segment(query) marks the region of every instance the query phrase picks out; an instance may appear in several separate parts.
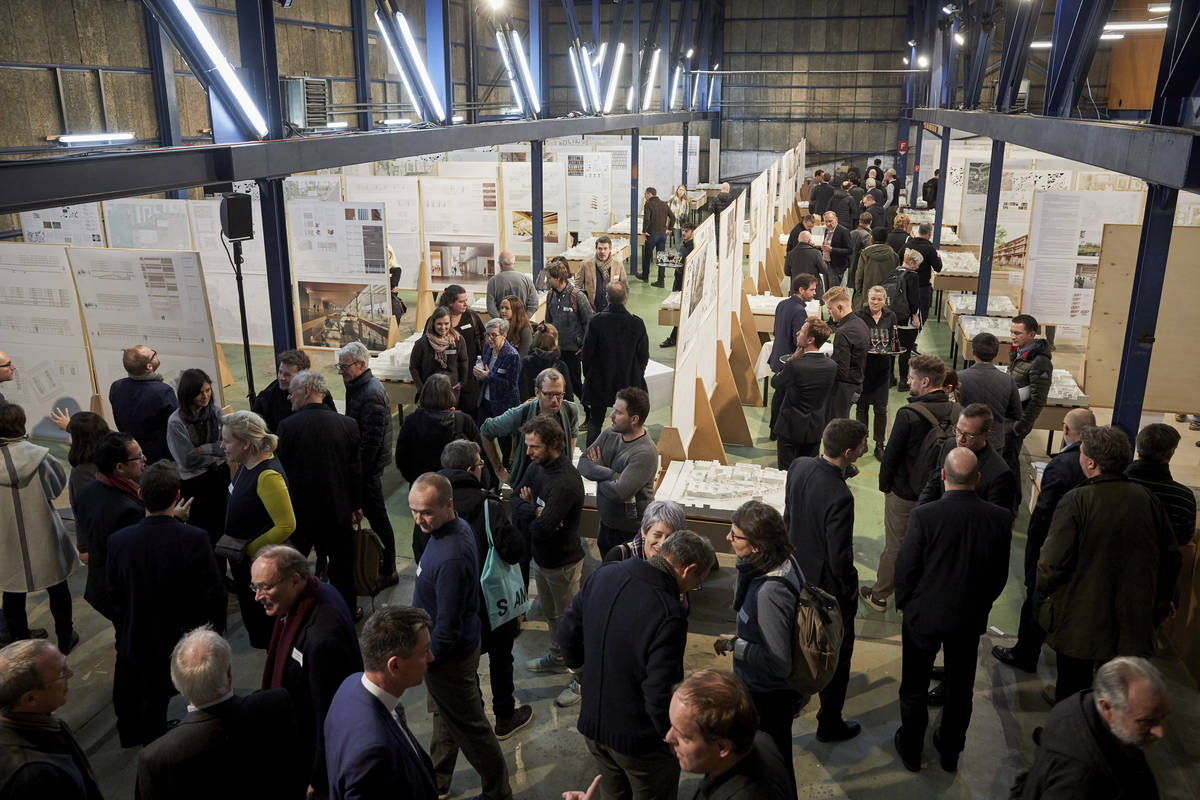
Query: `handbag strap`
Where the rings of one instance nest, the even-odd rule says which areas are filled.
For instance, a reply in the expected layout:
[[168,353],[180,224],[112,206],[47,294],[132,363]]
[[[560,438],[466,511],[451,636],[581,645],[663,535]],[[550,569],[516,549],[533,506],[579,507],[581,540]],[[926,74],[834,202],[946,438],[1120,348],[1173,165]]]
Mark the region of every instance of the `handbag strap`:
[[489,551],[494,549],[493,539],[490,524],[490,516],[488,499],[485,496],[483,504],[484,506],[485,526],[485,530],[489,547]]

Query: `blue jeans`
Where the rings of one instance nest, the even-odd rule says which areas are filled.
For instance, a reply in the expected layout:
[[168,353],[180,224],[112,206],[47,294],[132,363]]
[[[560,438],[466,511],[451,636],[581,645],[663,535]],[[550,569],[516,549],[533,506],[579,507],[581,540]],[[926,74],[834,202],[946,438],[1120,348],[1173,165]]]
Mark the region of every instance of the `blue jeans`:
[[[647,235],[643,248],[642,261],[642,280],[649,281],[650,266],[653,260],[653,252],[659,250],[665,250],[666,246],[666,234],[659,234],[657,235]],[[660,267],[658,271],[658,282],[664,282],[664,268]]]

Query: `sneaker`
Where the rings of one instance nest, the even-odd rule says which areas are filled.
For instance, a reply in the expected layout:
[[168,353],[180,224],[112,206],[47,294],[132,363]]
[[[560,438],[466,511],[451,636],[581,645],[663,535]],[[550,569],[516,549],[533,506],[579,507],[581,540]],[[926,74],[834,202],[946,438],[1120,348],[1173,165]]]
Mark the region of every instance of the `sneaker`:
[[515,709],[511,715],[503,719],[497,718],[494,730],[498,740],[505,740],[530,723],[533,717],[533,708],[528,705],[521,705]]
[[882,613],[886,611],[886,599],[882,600],[875,599],[870,586],[865,585],[860,587],[859,594],[860,599],[867,605],[874,610]]
[[555,705],[559,707],[565,708],[573,706],[580,702],[581,696],[578,681],[573,677],[567,686],[555,699]]
[[75,647],[80,643],[80,636],[77,631],[73,631],[67,641],[60,638],[58,644],[60,652],[65,656],[70,654]]
[[525,669],[530,672],[537,673],[566,673],[567,669],[561,658],[556,658],[548,652],[541,657],[527,661],[525,665]]

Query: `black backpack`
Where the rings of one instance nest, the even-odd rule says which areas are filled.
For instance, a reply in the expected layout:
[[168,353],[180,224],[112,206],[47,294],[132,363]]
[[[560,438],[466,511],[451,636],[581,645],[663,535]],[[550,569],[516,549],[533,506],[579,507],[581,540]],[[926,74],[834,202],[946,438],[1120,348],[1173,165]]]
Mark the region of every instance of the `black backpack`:
[[894,312],[900,325],[906,324],[913,313],[914,305],[907,297],[905,290],[906,274],[909,270],[902,265],[887,275],[880,284],[886,291],[888,300],[887,307]]
[[931,428],[926,434],[921,443],[916,463],[909,476],[910,487],[918,497],[926,481],[933,471],[941,469],[941,455],[943,446],[947,440],[953,438],[959,410],[957,404],[952,403],[950,410],[943,419],[938,419],[925,403],[915,402],[905,406],[930,424]]

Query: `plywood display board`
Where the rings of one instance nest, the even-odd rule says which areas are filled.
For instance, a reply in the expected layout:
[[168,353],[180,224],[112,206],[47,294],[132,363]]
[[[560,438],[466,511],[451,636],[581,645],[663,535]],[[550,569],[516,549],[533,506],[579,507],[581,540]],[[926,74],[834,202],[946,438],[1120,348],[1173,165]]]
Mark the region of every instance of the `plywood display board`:
[[105,247],[105,241],[99,203],[85,203],[71,206],[64,206],[21,212],[20,217],[24,242],[29,243],[60,244],[93,247]]
[[104,201],[103,210],[106,239],[109,247],[124,248],[173,250],[189,250],[193,248],[188,210],[188,201],[184,200],[152,200],[134,198]]
[[1141,193],[1135,192],[1035,192],[1029,246],[1021,306],[1023,312],[1033,315],[1041,324],[1090,325],[1099,253],[1104,224],[1128,220],[1139,221],[1143,202]]
[[[504,246],[518,255],[531,255],[533,236],[531,165],[525,162],[504,162],[502,166],[503,211],[502,224]],[[547,258],[560,253],[569,247],[567,203],[566,163],[545,161],[542,165],[543,233],[544,254]]]
[[[1200,251],[1200,227],[1175,227],[1171,239],[1143,408],[1148,411],[1167,412],[1195,412],[1200,393],[1200,370],[1196,369],[1196,342],[1200,340],[1200,315],[1195,314],[1200,301],[1200,283],[1195,280],[1195,254]],[[1130,293],[1140,242],[1140,224],[1106,224],[1104,228],[1097,277],[1093,319],[1087,351],[1084,388],[1093,405],[1110,406],[1114,404],[1130,304]]]
[[576,152],[560,150],[555,154],[556,161],[565,165],[567,193],[567,217],[569,229],[578,233],[585,239],[591,232],[607,230],[612,223],[611,194],[612,153],[579,152],[576,147]]
[[13,381],[5,383],[2,388],[8,402],[20,404],[26,412],[28,432],[40,435],[66,438],[47,417],[54,408],[65,408],[71,413],[90,409],[90,398],[95,393],[88,351],[76,289],[64,246],[14,243],[0,244],[0,341],[11,360],[18,365]]
[[403,271],[399,285],[401,289],[416,289],[422,252],[419,183],[417,177],[398,177],[377,175],[373,177],[348,176],[344,178],[345,197],[348,202],[365,203],[383,203],[385,210],[385,220],[387,244],[391,246],[397,262]]
[[337,348],[351,341],[360,341],[372,351],[386,350],[390,317],[386,251],[385,208],[382,203],[292,202],[287,207],[291,263],[296,292],[297,338],[303,348]]
[[[231,260],[234,245],[223,241],[220,219],[220,199],[188,201],[192,236],[205,276],[205,285],[211,311],[213,331],[218,342],[241,344],[243,340],[235,272]],[[247,330],[250,344],[271,346],[273,341],[266,272],[265,252],[261,237],[242,241],[243,259],[243,283],[247,316]],[[256,197],[252,202],[253,225],[256,232],[262,232],[261,210]]]
[[67,248],[67,255],[78,291],[99,394],[106,397],[113,381],[126,377],[122,364],[122,350],[143,343],[156,351],[162,363],[159,371],[172,386],[177,383],[180,372],[188,368],[200,368],[214,378],[214,392],[219,403],[224,406],[216,350],[200,259],[196,252],[113,249]]

